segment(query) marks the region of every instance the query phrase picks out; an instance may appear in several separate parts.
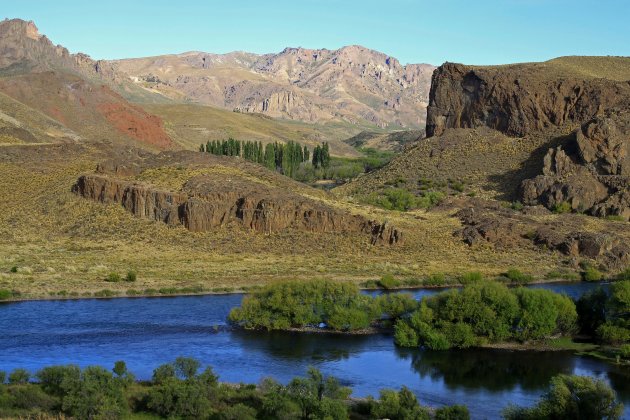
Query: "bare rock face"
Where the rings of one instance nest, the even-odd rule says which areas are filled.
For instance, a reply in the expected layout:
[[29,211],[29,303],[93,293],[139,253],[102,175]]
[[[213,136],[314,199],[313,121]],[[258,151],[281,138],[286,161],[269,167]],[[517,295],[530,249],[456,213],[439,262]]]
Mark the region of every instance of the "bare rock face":
[[575,131],[569,143],[549,150],[544,160],[543,174],[532,179],[525,180],[522,185],[522,198],[524,203],[530,205],[541,204],[550,208],[567,201],[575,211],[583,211],[596,216],[616,216],[630,220],[630,113],[611,111],[607,115],[594,118]]
[[542,221],[536,216],[544,215],[547,211],[538,207],[525,207],[521,212],[502,207],[496,202],[473,199],[466,203],[458,203],[464,207],[454,215],[462,222],[463,228],[454,233],[470,246],[488,245],[498,248],[514,250],[520,247],[537,246],[566,255],[576,266],[581,259],[587,258],[596,261],[607,269],[614,270],[624,269],[630,262],[630,243],[625,229],[617,225],[608,231],[585,231],[582,219],[573,215],[566,215],[554,221]]
[[[73,188],[74,192],[83,197],[104,203],[117,203],[136,216],[163,222],[169,225],[181,225],[194,232],[210,231],[226,225],[236,225],[262,233],[272,233],[288,229],[312,232],[357,232],[369,235],[371,243],[393,245],[402,242],[402,233],[393,226],[376,222],[334,208],[321,202],[270,184],[252,180],[250,176],[226,176],[219,173],[214,176],[208,164],[217,164],[216,157],[192,152],[165,152],[155,158],[147,157],[133,161],[108,162],[98,166],[97,173],[81,176]],[[133,176],[140,174],[146,169],[154,170],[168,163],[181,167],[194,164],[195,170],[210,172],[190,177],[179,190],[167,189],[133,180]],[[245,169],[253,165],[242,162]]]
[[269,116],[312,122],[342,121],[355,124],[368,122],[383,127],[392,126],[419,129],[424,126],[431,74],[435,67],[427,64],[413,64],[403,65],[391,56],[359,46],[347,46],[337,50],[294,48],[287,48],[278,53],[260,55],[243,52],[216,54],[197,52],[174,55],[112,61],[113,67],[128,74],[139,84],[149,89],[159,91],[167,96],[175,94],[176,99],[184,97],[188,100],[221,107],[239,112],[260,113]]
[[427,113],[427,136],[441,135],[447,128],[471,128],[487,126],[511,136],[523,136],[539,130],[568,123],[582,123],[604,110],[618,106],[630,97],[630,83],[604,79],[586,79],[575,76],[559,73],[551,63],[541,63],[486,67],[478,67],[446,62],[433,73]]

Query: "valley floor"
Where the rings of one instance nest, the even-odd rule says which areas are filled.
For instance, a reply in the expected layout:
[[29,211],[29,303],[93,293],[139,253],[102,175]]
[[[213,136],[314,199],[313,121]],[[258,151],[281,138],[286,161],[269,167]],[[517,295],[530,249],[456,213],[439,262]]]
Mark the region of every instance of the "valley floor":
[[[404,244],[395,246],[371,246],[366,235],[359,234],[309,233],[290,230],[268,235],[252,232],[237,226],[226,226],[211,232],[193,233],[181,227],[172,228],[161,223],[136,218],[117,205],[105,205],[83,199],[70,191],[79,174],[92,171],[109,153],[107,144],[66,145],[45,146],[3,146],[0,150],[0,289],[12,290],[21,298],[44,298],[52,296],[94,296],[106,289],[115,294],[124,294],[131,288],[138,294],[164,289],[171,293],[183,293],[201,290],[217,292],[242,289],[276,280],[324,278],[356,282],[379,279],[387,273],[400,280],[415,279],[439,273],[453,276],[474,270],[494,276],[514,267],[539,279],[566,263],[565,256],[538,248],[504,249],[481,245],[470,248],[454,233],[462,226],[453,209],[402,212],[382,210],[328,194],[322,198],[327,204],[376,220],[387,220],[405,233]],[[135,282],[107,282],[106,278],[113,272],[124,278],[130,270],[138,274]]]

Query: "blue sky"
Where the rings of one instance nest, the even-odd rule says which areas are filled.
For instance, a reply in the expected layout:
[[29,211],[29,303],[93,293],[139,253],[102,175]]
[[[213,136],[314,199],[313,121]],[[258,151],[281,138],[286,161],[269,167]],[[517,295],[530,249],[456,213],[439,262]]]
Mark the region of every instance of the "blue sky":
[[217,1],[158,0],[144,1],[122,0],[91,1],[49,0],[0,0],[0,10],[4,17],[32,20],[53,42],[64,45],[72,52],[84,52],[95,58],[120,58],[146,56],[195,50],[220,53],[238,50],[260,53],[277,52],[288,46],[335,49],[345,45],[358,44],[392,55],[404,63],[428,62],[434,64],[450,61],[472,64],[493,64],[544,60],[563,55],[630,55],[630,0],[431,0],[361,0],[322,0],[264,1],[237,0]]

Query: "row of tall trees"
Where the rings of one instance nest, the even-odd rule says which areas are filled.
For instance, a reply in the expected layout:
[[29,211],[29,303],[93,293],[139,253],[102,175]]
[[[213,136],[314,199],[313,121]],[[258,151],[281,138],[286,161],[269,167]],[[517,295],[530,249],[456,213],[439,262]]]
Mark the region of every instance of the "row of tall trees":
[[[308,148],[292,141],[285,143],[269,143],[263,147],[262,142],[248,141],[243,141],[230,138],[226,140],[219,140],[209,141],[205,144],[200,145],[200,151],[225,156],[238,156],[250,161],[261,164],[271,170],[276,170],[292,178],[296,176],[298,169],[302,163],[311,161],[311,154]],[[322,145],[317,145],[314,150],[312,158],[312,165],[316,168],[328,168],[330,161],[329,144],[324,142]]]

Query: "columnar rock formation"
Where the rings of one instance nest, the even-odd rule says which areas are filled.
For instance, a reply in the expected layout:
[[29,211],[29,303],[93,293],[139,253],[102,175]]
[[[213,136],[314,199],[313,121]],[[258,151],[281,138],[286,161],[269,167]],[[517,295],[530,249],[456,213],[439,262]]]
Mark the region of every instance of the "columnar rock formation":
[[[169,225],[181,225],[194,232],[210,231],[226,225],[235,224],[262,233],[272,233],[287,229],[315,232],[355,232],[369,234],[372,244],[382,243],[392,245],[402,242],[402,233],[389,224],[382,224],[332,207],[317,200],[288,191],[272,184],[256,181],[251,174],[242,174],[239,170],[248,169],[253,165],[241,163],[242,167],[228,176],[217,169],[218,177],[212,172],[219,162],[223,165],[235,162],[236,158],[219,159],[190,152],[164,153],[154,158],[148,156],[148,161],[135,161],[111,163],[99,166],[97,173],[81,176],[73,188],[74,192],[86,198],[105,203],[118,203],[136,216],[163,222]],[[133,176],[140,174],[147,168],[162,168],[171,164],[181,166],[191,164],[192,173],[204,173],[191,176],[179,190],[167,189],[136,181]],[[267,171],[257,167],[256,171]]]

